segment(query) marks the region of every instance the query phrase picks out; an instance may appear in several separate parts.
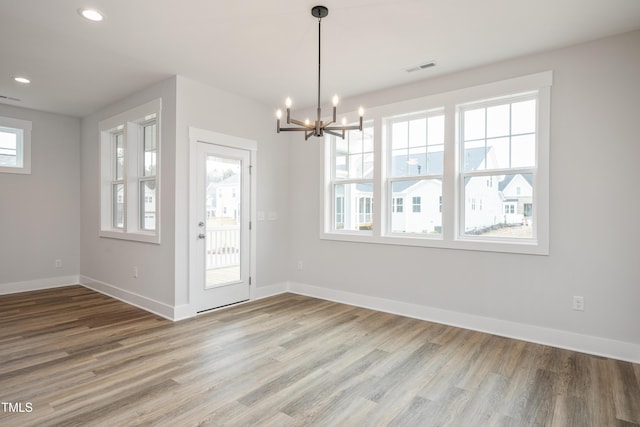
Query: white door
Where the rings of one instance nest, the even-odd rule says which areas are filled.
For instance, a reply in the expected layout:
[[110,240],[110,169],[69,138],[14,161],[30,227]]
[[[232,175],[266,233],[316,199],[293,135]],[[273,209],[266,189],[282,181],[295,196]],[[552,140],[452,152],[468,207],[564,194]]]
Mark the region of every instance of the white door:
[[192,188],[194,199],[194,212],[191,216],[191,221],[196,222],[191,227],[191,300],[196,311],[200,312],[248,300],[250,296],[251,226],[251,151],[206,142],[198,141],[195,148],[195,184]]

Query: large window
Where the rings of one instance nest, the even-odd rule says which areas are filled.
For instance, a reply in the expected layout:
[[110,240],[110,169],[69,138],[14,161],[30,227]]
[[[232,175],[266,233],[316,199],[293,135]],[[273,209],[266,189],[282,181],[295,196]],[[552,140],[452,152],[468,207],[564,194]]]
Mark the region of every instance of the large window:
[[406,200],[411,203],[410,210],[396,209],[392,206],[388,232],[395,233],[440,234],[442,226],[441,214],[438,203],[442,193],[442,180],[444,155],[444,113],[440,110],[433,112],[412,114],[384,120],[384,127],[387,133],[387,152],[388,188],[391,193],[386,195],[386,200]]
[[513,239],[530,239],[534,237],[535,220],[531,208],[525,213],[525,204],[534,206],[533,201],[536,166],[537,92],[524,95],[514,96],[504,99],[493,100],[459,107],[460,126],[461,178],[461,199],[464,203],[461,228],[465,236],[503,237]]
[[369,124],[364,132],[351,131],[344,140],[333,137],[325,138],[322,236],[327,239],[420,246],[536,254],[548,254],[549,132],[551,71],[368,109]]
[[161,103],[159,99],[100,122],[101,183],[101,221],[100,236],[155,243],[159,243],[159,224],[158,220],[159,196],[159,164],[160,142],[159,127]]
[[31,122],[12,118],[0,117],[0,172],[8,173],[31,174],[31,130],[32,126]]

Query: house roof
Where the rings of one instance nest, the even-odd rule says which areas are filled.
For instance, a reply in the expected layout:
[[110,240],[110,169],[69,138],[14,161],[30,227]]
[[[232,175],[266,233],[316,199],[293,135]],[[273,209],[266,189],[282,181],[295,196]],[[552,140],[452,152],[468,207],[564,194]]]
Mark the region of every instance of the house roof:
[[503,180],[499,182],[499,190],[502,191],[512,182],[514,178],[518,175],[522,176],[525,180],[530,186],[533,186],[533,175],[529,173],[527,174],[518,174],[506,175],[504,179]]

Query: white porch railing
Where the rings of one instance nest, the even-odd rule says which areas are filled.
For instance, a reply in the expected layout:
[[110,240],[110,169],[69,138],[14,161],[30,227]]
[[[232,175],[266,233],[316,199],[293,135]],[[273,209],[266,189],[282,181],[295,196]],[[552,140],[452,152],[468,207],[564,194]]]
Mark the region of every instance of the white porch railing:
[[207,228],[206,249],[206,269],[212,269],[240,265],[240,226],[235,227],[211,228]]

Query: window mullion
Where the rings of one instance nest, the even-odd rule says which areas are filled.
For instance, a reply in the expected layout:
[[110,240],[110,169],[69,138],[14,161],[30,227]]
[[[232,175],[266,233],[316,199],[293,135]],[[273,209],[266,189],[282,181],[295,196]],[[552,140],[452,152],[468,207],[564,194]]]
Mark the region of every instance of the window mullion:
[[456,144],[458,129],[458,119],[456,116],[455,106],[449,103],[445,108],[444,156],[443,163],[442,202],[442,236],[444,240],[453,240],[457,234],[460,214],[459,209],[460,203],[455,201],[460,200],[458,195],[459,181],[458,172],[461,168],[460,163],[462,158],[456,148]]
[[384,191],[385,185],[385,173],[382,166],[386,164],[385,158],[387,158],[383,152],[383,135],[382,122],[381,118],[374,119],[374,161],[373,194],[373,227],[372,231],[374,236],[380,236],[385,233],[387,221],[385,215],[387,203],[386,191]]

